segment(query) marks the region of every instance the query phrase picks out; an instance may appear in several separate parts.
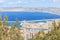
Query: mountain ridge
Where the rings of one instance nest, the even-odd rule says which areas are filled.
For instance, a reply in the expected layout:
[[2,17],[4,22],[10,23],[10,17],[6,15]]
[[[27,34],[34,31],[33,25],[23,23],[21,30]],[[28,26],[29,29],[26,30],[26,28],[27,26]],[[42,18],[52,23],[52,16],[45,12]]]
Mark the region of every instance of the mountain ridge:
[[8,11],[6,12],[11,11],[19,11],[17,12],[21,11],[30,12],[46,12],[55,14],[60,15],[60,8],[55,7],[51,7],[43,8],[25,8],[19,7],[21,8],[17,7],[19,8],[16,7],[14,8],[0,8],[0,12],[4,11]]

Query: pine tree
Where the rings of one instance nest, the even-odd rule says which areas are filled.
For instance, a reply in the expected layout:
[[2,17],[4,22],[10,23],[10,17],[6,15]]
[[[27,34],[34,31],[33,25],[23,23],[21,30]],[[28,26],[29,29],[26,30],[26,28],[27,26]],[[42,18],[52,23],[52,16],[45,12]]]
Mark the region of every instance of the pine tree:
[[[20,33],[20,28],[17,27],[15,27],[15,24],[11,25],[10,32],[9,35],[11,35],[10,38],[12,38],[12,40],[22,40],[24,39]],[[17,24],[16,25],[17,25]]]
[[6,16],[4,17],[3,26],[8,26],[8,17]]
[[[43,37],[40,35],[41,33],[44,34],[44,32],[40,31],[33,37],[34,39],[35,40],[60,40],[60,21],[58,27],[56,26],[56,22],[54,20],[52,25],[54,25],[52,27],[54,28],[50,31],[48,31],[48,33],[43,36],[45,37]],[[31,40],[32,40],[32,39],[31,38]]]
[[[45,34],[42,30],[38,32],[33,38],[33,40],[43,40]],[[31,40],[32,40],[32,39],[31,38]]]
[[53,26],[53,30],[57,30],[57,28],[55,20],[54,20],[52,24]]
[[[42,39],[47,40],[60,40],[59,36],[60,38],[60,28],[57,27],[55,22],[54,20],[53,25],[54,29],[48,32],[44,38]],[[59,25],[60,27],[60,24]]]
[[18,27],[18,26],[19,21],[16,17],[14,26],[17,27]]
[[0,26],[2,26],[2,16],[0,14]]

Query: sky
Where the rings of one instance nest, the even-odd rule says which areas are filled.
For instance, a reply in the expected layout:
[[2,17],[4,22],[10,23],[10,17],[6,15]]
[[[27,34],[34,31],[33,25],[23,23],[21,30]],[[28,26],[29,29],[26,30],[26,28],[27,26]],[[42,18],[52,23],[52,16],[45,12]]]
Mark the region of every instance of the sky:
[[0,7],[30,7],[34,8],[35,6],[35,8],[42,7],[60,7],[60,0],[0,0]]

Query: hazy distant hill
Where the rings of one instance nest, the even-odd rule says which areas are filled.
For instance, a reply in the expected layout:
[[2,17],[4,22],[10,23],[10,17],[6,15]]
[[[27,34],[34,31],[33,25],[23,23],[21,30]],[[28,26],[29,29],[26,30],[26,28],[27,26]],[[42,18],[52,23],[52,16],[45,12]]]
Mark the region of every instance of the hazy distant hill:
[[39,12],[47,12],[56,14],[60,15],[60,8],[53,7],[43,8],[24,8],[20,7],[22,8],[0,8],[0,11],[25,11],[29,12],[27,11]]

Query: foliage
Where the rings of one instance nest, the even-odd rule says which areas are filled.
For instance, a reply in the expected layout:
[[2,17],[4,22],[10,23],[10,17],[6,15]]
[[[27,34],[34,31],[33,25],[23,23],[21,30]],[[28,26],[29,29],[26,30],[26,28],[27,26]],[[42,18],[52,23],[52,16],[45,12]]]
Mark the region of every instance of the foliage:
[[14,26],[17,27],[18,27],[18,26],[19,21],[16,17]]
[[[60,21],[59,24],[58,22],[59,26],[56,26],[56,22],[54,20],[53,22],[53,28],[50,28],[53,30],[49,31],[48,32],[48,33],[43,36],[45,37],[43,37],[39,34],[43,33],[39,31],[36,35],[35,35],[33,40],[60,40]],[[31,38],[31,40],[32,40],[32,39]]]
[[0,14],[0,26],[2,26],[2,16]]
[[3,22],[3,26],[7,26],[8,24],[8,18],[9,17],[5,16]]
[[[14,26],[14,24],[12,25],[10,27],[8,26],[8,17],[7,16],[4,17],[4,20],[2,20],[2,17],[0,16],[0,40],[24,40],[24,38],[22,36],[20,32],[20,28]],[[16,23],[18,23],[18,21],[16,20]],[[2,22],[2,21],[4,21]],[[17,25],[17,24],[16,25]],[[3,25],[3,26],[2,26]]]
[[[19,27],[18,29],[18,24],[19,20],[17,18],[14,24],[9,27],[8,26],[8,18],[9,17],[5,16],[3,21],[1,15],[0,18],[0,40],[24,40],[24,39],[20,32],[21,31]],[[58,24],[58,26],[57,26],[55,21],[53,21],[51,31],[48,31],[48,33],[46,35],[43,30],[40,31],[30,39],[28,40],[60,40],[60,21]]]

